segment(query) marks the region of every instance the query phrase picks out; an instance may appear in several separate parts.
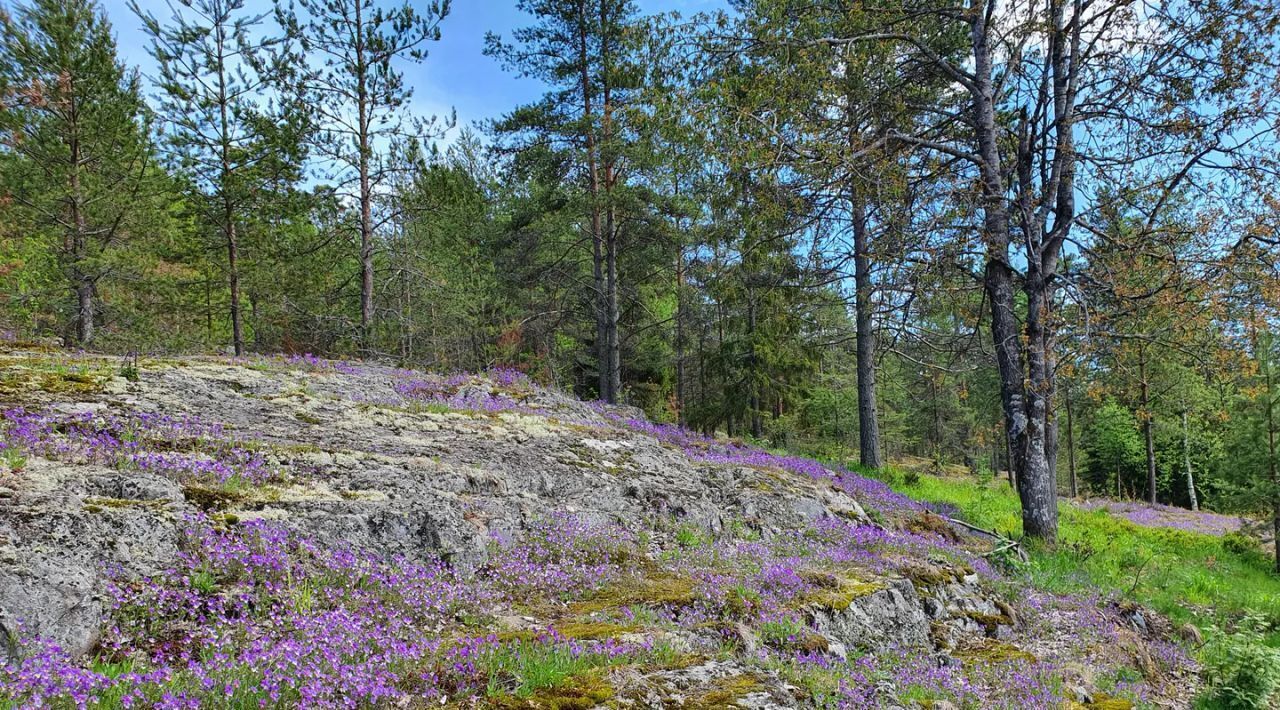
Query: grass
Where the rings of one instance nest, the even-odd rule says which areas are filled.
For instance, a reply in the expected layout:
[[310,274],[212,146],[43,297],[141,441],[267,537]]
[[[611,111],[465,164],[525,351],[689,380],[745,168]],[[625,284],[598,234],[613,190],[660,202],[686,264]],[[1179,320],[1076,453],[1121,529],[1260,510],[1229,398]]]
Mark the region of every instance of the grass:
[[[1066,503],[1060,504],[1059,543],[1053,548],[1029,543],[1026,564],[1012,558],[1004,561],[1022,570],[1033,586],[1049,592],[1079,595],[1110,594],[1157,610],[1178,626],[1194,625],[1206,641],[1191,648],[1202,664],[1204,689],[1193,705],[1198,710],[1254,710],[1277,707],[1274,702],[1280,698],[1280,576],[1274,572],[1273,561],[1250,542],[1233,533],[1223,537],[1175,529],[1140,526],[1102,510],[1087,511]],[[978,481],[888,470],[880,476],[898,491],[923,502],[953,505],[968,523],[1015,538],[1021,531],[1020,504],[1013,490],[1003,481]]]
[[[1178,625],[1190,623],[1204,631],[1235,628],[1243,619],[1261,619],[1269,630],[1265,635],[1266,644],[1280,648],[1280,577],[1272,571],[1272,561],[1259,551],[1243,548],[1229,539],[1174,529],[1142,527],[1102,510],[1085,511],[1065,503],[1060,506],[1059,545],[1051,549],[1030,545],[1030,561],[1024,568],[1035,586],[1050,592],[1082,594],[1098,591],[1114,593],[1159,611]],[[1016,537],[1021,529],[1019,500],[1003,481],[984,486],[972,481],[921,475],[888,481],[897,490],[921,501],[955,505],[966,521],[978,526]]]

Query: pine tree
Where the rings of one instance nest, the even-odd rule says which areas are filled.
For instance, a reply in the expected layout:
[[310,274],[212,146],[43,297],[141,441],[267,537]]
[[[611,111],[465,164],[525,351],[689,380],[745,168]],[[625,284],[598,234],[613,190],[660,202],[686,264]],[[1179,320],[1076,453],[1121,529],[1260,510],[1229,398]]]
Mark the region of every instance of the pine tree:
[[636,76],[626,35],[637,19],[632,0],[520,0],[519,9],[535,16],[538,24],[514,32],[515,44],[504,43],[497,35],[488,35],[486,52],[522,76],[543,80],[551,88],[540,102],[517,109],[496,124],[501,133],[523,135],[523,146],[537,148],[549,144],[573,163],[572,177],[584,193],[584,229],[591,244],[596,330],[595,334],[600,398],[613,403],[621,396],[621,340],[619,330],[619,254],[625,220],[621,209],[628,140],[619,117],[635,87]]
[[[244,354],[245,342],[242,311],[240,254],[250,203],[272,177],[264,168],[282,158],[295,161],[301,144],[299,131],[302,111],[284,95],[275,112],[268,112],[265,96],[290,81],[289,67],[303,61],[284,52],[270,53],[281,48],[280,40],[263,34],[263,21],[268,13],[248,14],[244,0],[187,0],[174,10],[166,25],[131,1],[131,9],[139,16],[152,39],[150,50],[159,65],[160,104],[169,143],[179,160],[178,166],[203,193],[203,221],[219,233],[226,253],[233,349],[237,356]],[[281,131],[278,125],[294,129]]]
[[[417,8],[410,2],[386,8],[377,0],[299,0],[301,17],[290,8],[277,4],[277,16],[292,36],[299,37],[303,51],[320,62],[304,79],[309,105],[321,127],[314,147],[316,156],[329,161],[336,168],[333,176],[343,191],[353,192],[358,206],[360,277],[360,342],[366,350],[372,347],[371,332],[375,316],[375,251],[379,232],[393,217],[376,210],[382,188],[400,166],[379,158],[394,139],[404,136],[405,121],[401,118],[413,93],[399,65],[404,62],[422,62],[427,56],[425,45],[440,38],[440,24],[450,11],[450,0],[431,0]],[[414,134],[431,134],[438,128],[433,120],[414,126]]]
[[56,240],[57,262],[73,296],[68,341],[87,347],[95,338],[95,324],[101,313],[97,284],[117,267],[139,209],[139,198],[151,176],[147,116],[136,73],[127,71],[118,58],[111,27],[94,0],[36,0],[0,17],[0,141],[16,158],[5,167],[6,195],[28,212],[32,223]]

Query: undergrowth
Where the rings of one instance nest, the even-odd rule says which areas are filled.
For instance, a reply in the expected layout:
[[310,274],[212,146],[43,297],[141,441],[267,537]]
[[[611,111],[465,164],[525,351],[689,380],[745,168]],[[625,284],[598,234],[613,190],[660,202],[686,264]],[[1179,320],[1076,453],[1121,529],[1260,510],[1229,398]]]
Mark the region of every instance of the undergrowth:
[[[1060,505],[1059,543],[1052,548],[1028,544],[1029,560],[1024,564],[1012,561],[1034,586],[1049,592],[1068,594],[1107,593],[1142,604],[1166,615],[1175,625],[1194,624],[1207,641],[1195,650],[1204,667],[1207,689],[1198,702],[1200,708],[1267,708],[1280,697],[1280,578],[1272,570],[1272,561],[1254,546],[1242,544],[1235,536],[1220,537],[1170,528],[1143,527],[1102,510],[1084,510],[1065,502]],[[979,482],[926,475],[907,477],[892,470],[877,475],[900,492],[956,514],[971,524],[1014,538],[1020,537],[1020,505],[1016,495],[1003,480],[982,486]]]

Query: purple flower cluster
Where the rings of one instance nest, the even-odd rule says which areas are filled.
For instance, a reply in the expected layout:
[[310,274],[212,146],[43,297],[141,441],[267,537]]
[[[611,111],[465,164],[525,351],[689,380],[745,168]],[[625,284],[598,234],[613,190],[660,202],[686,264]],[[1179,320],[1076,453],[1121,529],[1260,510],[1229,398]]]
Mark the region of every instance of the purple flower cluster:
[[[445,565],[381,558],[358,550],[319,544],[265,522],[247,522],[220,529],[201,517],[186,521],[181,556],[166,573],[142,580],[113,576],[111,621],[94,658],[78,663],[53,645],[30,639],[20,660],[0,669],[0,697],[20,707],[118,705],[122,707],[363,707],[451,701],[465,704],[493,694],[530,692],[531,667],[561,677],[619,663],[647,663],[670,650],[655,647],[653,637],[568,639],[552,627],[512,634],[483,629],[489,619],[541,602],[562,603],[590,597],[608,587],[665,578],[677,592],[645,604],[660,623],[725,629],[724,621],[744,621],[763,630],[762,660],[829,675],[838,707],[869,708],[918,700],[948,700],[960,707],[1056,707],[1061,674],[1052,662],[984,662],[973,665],[940,664],[932,654],[891,651],[841,662],[802,643],[816,632],[807,626],[806,606],[816,596],[889,573],[906,560],[967,554],[937,539],[829,519],[802,535],[781,536],[768,542],[723,538],[655,559],[639,559],[632,534],[615,526],[560,514],[534,523],[520,540],[497,539],[488,564],[466,579]],[[1091,646],[1115,636],[1114,626],[1095,599],[1064,608],[1056,597],[1030,599],[1028,614],[1069,613],[1097,633],[1080,635]],[[610,610],[628,624],[636,620],[631,607]]]
[[1112,515],[1124,518],[1138,525],[1146,527],[1169,528],[1203,534],[1219,536],[1239,530],[1242,526],[1242,518],[1205,511],[1196,511],[1165,505],[1097,499],[1077,503],[1080,508],[1087,510],[1106,510]]
[[115,674],[79,666],[51,646],[33,642],[21,661],[0,670],[0,698],[9,697],[23,706],[43,706],[59,699],[82,708],[104,697],[115,697],[123,707],[205,707],[209,706],[350,707],[385,704],[409,697],[444,645],[442,631],[462,614],[479,609],[489,601],[483,585],[465,584],[443,565],[420,565],[401,560],[384,560],[360,552],[317,545],[266,524],[245,522],[231,530],[218,530],[196,518],[186,528],[184,551],[175,567],[155,579],[113,581],[113,621],[102,641],[98,665],[148,669]]
[[635,546],[635,539],[624,530],[616,526],[589,523],[580,518],[565,514],[558,514],[532,524],[527,534],[517,544],[495,535],[494,545],[486,571],[494,586],[511,601],[526,600],[546,595],[569,597],[602,587],[618,578],[622,572],[624,562],[631,556]]
[[1029,708],[1052,708],[1064,706],[1066,700],[1060,693],[1056,670],[1051,665],[1039,662],[1011,661],[983,664],[967,669],[960,665],[941,665],[932,655],[904,650],[862,657],[850,662],[838,684],[838,707],[850,710],[871,710],[911,699],[929,703],[925,708],[943,700],[959,707],[998,710],[1023,710]]
[[220,530],[201,517],[188,520],[179,561],[162,575],[144,580],[112,578],[112,621],[90,665],[75,662],[53,644],[28,638],[21,660],[0,668],[0,705],[6,698],[23,708],[66,704],[83,709],[112,698],[121,707],[353,707],[397,705],[412,701],[475,696],[520,686],[523,665],[537,658],[572,670],[637,660],[655,650],[652,641],[574,640],[549,628],[533,636],[504,639],[492,633],[466,634],[458,619],[482,618],[505,599],[528,599],[524,592],[584,593],[616,579],[633,539],[619,528],[558,516],[535,524],[528,538],[496,549],[492,563],[471,579],[463,579],[443,564],[425,565],[314,543],[268,523],[248,522]]
[[424,378],[408,372],[394,382],[393,387],[404,399],[412,402],[429,404],[454,410],[491,413],[511,411],[529,413],[538,413],[535,408],[522,403],[523,396],[531,390],[531,383],[526,374],[507,368],[494,368],[478,375],[470,373],[458,373],[442,378]]
[[916,512],[924,509],[919,503],[894,491],[882,482],[855,474],[840,466],[829,466],[805,457],[777,454],[738,442],[715,439],[673,424],[657,424],[644,419],[626,418],[606,411],[604,415],[622,428],[651,436],[662,442],[679,448],[693,460],[709,463],[779,469],[818,480],[829,480],[859,501],[869,505],[883,513]]
[[194,418],[143,413],[124,416],[107,413],[61,414],[13,408],[0,413],[0,429],[5,449],[55,460],[96,464],[127,470],[147,471],[181,482],[224,484],[239,482],[259,484],[278,478],[280,474],[267,465],[262,455],[227,437],[219,425],[204,423]]

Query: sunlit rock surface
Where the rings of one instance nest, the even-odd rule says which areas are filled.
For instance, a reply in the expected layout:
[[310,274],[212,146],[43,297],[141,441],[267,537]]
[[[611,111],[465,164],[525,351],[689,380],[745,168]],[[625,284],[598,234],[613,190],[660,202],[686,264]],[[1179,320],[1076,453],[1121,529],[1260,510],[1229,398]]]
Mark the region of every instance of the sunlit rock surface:
[[878,482],[819,464],[648,422],[638,411],[584,402],[535,386],[517,372],[438,376],[370,364],[287,358],[128,361],[53,353],[12,352],[0,360],[4,455],[0,476],[0,615],[8,664],[3,691],[22,703],[124,695],[145,706],[229,697],[293,706],[344,707],[460,702],[509,707],[806,707],[830,701],[852,707],[1056,707],[1102,700],[1101,679],[1136,667],[1122,693],[1184,705],[1194,678],[1185,654],[1106,603],[1027,593],[982,556],[989,549]]

